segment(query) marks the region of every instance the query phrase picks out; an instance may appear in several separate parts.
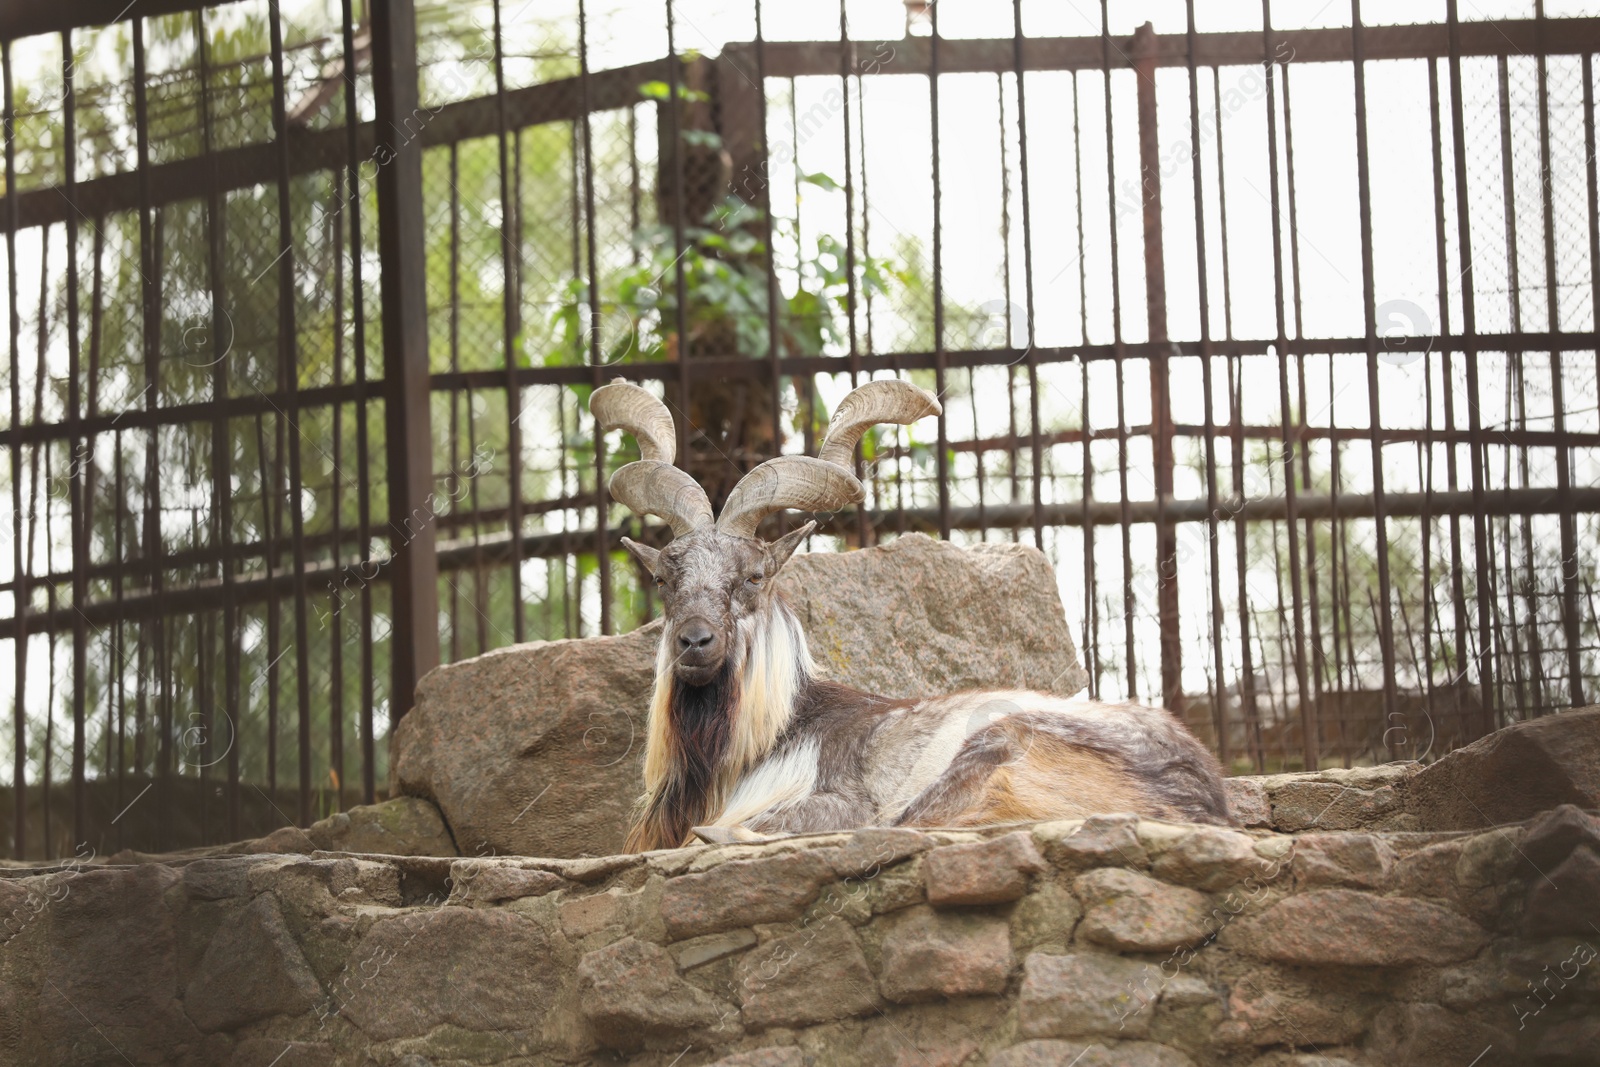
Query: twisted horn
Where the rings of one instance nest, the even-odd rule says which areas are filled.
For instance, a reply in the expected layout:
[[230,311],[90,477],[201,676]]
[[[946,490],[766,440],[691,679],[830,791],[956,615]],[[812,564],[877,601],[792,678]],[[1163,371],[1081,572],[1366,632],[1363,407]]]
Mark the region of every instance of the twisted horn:
[[644,389],[618,377],[607,385],[592,391],[589,408],[604,432],[619,428],[635,437],[638,442],[643,460],[657,460],[671,464],[675,458],[676,432],[673,418],[663,403]]
[[769,460],[757,466],[744,476],[729,495],[717,524],[718,531],[742,537],[753,537],[761,521],[768,515],[788,509],[814,512],[831,511],[862,500],[865,495],[864,487],[847,469],[820,459],[796,455],[786,455]]
[[675,454],[675,425],[665,405],[643,389],[620,378],[592,393],[589,407],[602,430],[620,429],[637,439],[643,459],[624,465],[613,474],[608,485],[613,498],[639,514],[654,514],[667,522],[675,535],[680,537],[714,521],[710,504],[704,491],[687,473],[671,464]]
[[887,379],[870,382],[854,390],[841,401],[832,418],[819,455],[820,459],[852,470],[854,449],[867,429],[878,423],[910,424],[926,416],[940,414],[943,408],[933,394],[901,379]]
[[867,428],[882,421],[908,424],[943,410],[934,395],[901,379],[872,381],[851,392],[838,406],[818,457],[781,456],[763,463],[744,476],[730,494],[716,525],[720,531],[751,538],[764,517],[782,510],[832,511],[865,499],[865,490],[853,473],[853,451]]

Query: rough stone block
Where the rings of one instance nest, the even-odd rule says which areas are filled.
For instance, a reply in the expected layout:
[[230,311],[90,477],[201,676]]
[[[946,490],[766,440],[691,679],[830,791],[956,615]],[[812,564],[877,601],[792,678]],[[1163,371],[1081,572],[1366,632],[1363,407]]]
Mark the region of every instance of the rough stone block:
[[1253,829],[1265,829],[1273,826],[1271,805],[1264,785],[1259,779],[1248,776],[1236,776],[1224,779],[1224,789],[1230,814],[1237,825]]
[[1227,1016],[1214,1031],[1218,1040],[1229,1044],[1272,1045],[1336,1044],[1359,1039],[1365,1031],[1372,1012],[1372,1005],[1349,993],[1316,987],[1282,971],[1258,970],[1236,976],[1228,989]]
[[1102,815],[1084,819],[1040,824],[1033,829],[1035,842],[1049,862],[1061,869],[1075,871],[1098,866],[1119,866],[1135,869],[1148,869],[1149,858],[1136,833],[1137,817],[1130,815]]
[[669,950],[681,971],[686,971],[742,951],[755,945],[758,939],[753,931],[746,929],[737,929],[675,943]]
[[990,1058],[988,1067],[1194,1067],[1193,1061],[1179,1050],[1163,1045],[1139,1041],[1120,1041],[1114,1045],[1053,1040],[1036,1040],[1024,1042],[1001,1051]]
[[1568,933],[1591,934],[1600,927],[1600,854],[1585,845],[1575,850],[1546,876],[1531,879],[1525,910],[1527,933],[1534,938]]
[[[117,1049],[136,1062],[159,1062],[176,1044],[197,1044],[201,1035],[179,1009],[177,994],[176,927],[164,900],[167,891],[178,883],[178,874],[165,866],[147,865],[129,868],[89,869],[52,878],[48,905],[34,923],[46,937],[35,1008],[42,1045],[66,1062],[99,1056],[98,1063],[115,1059]],[[95,1030],[84,1027],[84,1017],[95,1020]],[[81,1050],[69,1058],[66,1049]]]
[[612,1048],[629,1049],[638,1047],[653,1039],[687,1040],[697,1031],[726,1026],[731,1037],[734,1008],[681,978],[673,960],[662,947],[629,937],[584,956],[577,967],[579,1009],[598,1042]]
[[447,1023],[469,1031],[538,1030],[553,1004],[563,976],[552,965],[551,945],[542,927],[506,909],[425,908],[376,922],[351,952],[346,967],[331,989],[332,1011],[339,1012],[372,1037],[381,1040],[424,1034]]
[[1406,785],[1406,804],[1425,830],[1477,829],[1521,821],[1566,803],[1587,810],[1600,809],[1600,705],[1517,723],[1445,755],[1416,774]]
[[1389,885],[1398,893],[1405,896],[1450,899],[1457,895],[1456,870],[1463,844],[1459,841],[1442,841],[1398,856],[1394,864]]
[[1385,883],[1395,862],[1393,848],[1371,833],[1338,832],[1305,834],[1296,839],[1292,867],[1297,885],[1305,887],[1344,886],[1359,888],[1375,888]]
[[771,923],[797,919],[817,897],[822,884],[833,879],[833,870],[826,860],[814,853],[802,851],[763,859],[731,861],[700,874],[684,875],[668,880],[662,894],[661,913],[669,937],[676,939],[761,923]]
[[944,997],[994,995],[1004,991],[1013,961],[1006,920],[988,915],[939,913],[925,906],[901,912],[889,919],[881,951],[880,984],[884,996],[893,1001],[906,1002]]
[[1368,1047],[1375,1059],[1384,1064],[1404,1064],[1408,1067],[1459,1067],[1464,1063],[1475,1067],[1504,1067],[1518,1062],[1515,1037],[1505,1031],[1486,1024],[1475,1016],[1461,1015],[1434,1004],[1402,1003],[1386,1007],[1374,1021]]
[[1211,892],[1232,888],[1253,877],[1259,880],[1272,866],[1254,851],[1255,840],[1247,834],[1215,827],[1199,827],[1185,834],[1158,855],[1152,863],[1152,873],[1162,880]]
[[1042,946],[1055,946],[1059,952],[1064,950],[1082,916],[1082,907],[1077,898],[1067,888],[1051,883],[1045,883],[1035,887],[1013,910],[1011,916],[1011,939],[1015,951],[1025,953]]
[[1018,831],[978,843],[951,845],[931,850],[922,862],[929,903],[937,906],[980,905],[1003,903],[1019,899],[1025,894],[1031,875],[1047,868],[1028,831]]
[[335,1049],[330,1045],[322,1043],[283,1040],[275,1038],[254,1037],[243,1040],[234,1049],[228,1067],[334,1067],[336,1060]]
[[1074,881],[1074,890],[1086,909],[1078,934],[1091,942],[1126,951],[1160,952],[1200,943],[1213,932],[1209,922],[1211,907],[1208,898],[1195,890],[1172,886],[1139,873],[1116,868],[1101,868],[1084,874]]
[[1555,867],[1578,847],[1586,845],[1600,852],[1600,818],[1567,804],[1543,813],[1534,818],[1523,831],[1518,849],[1527,866],[1535,872]]
[[887,870],[931,848],[935,842],[927,835],[913,829],[890,827],[863,829],[855,832],[846,844],[820,849],[819,854],[830,864],[837,878],[871,882]]
[[805,1059],[801,1049],[790,1046],[777,1046],[742,1052],[716,1060],[710,1067],[804,1067]]
[[1272,809],[1272,826],[1282,832],[1298,833],[1309,830],[1328,831],[1399,828],[1390,825],[1406,814],[1403,797],[1393,784],[1380,782],[1328,780],[1333,772],[1323,772],[1315,778],[1291,778],[1268,788]]
[[568,885],[565,879],[548,871],[523,868],[507,863],[472,861],[459,861],[451,865],[451,884],[461,899],[486,904],[543,895]]
[[736,970],[736,981],[745,1026],[756,1030],[776,1026],[792,1027],[833,1020],[873,1010],[878,1004],[877,987],[852,928],[840,918],[828,917],[769,941],[741,957]]
[[273,894],[260,894],[236,917],[223,924],[214,935],[188,987],[184,1005],[187,1014],[201,1028],[209,1031],[230,1030],[250,1022],[278,1015],[294,1016],[308,1012],[324,993],[286,925]]
[[357,806],[314,823],[308,828],[307,835],[319,850],[373,854],[417,856],[454,856],[458,854],[454,841],[437,806],[426,798],[402,795],[377,804]]
[[1398,966],[1453,963],[1474,955],[1488,939],[1485,931],[1456,912],[1424,901],[1393,897],[1382,897],[1341,889],[1307,891],[1281,900],[1258,916],[1238,920],[1223,930],[1222,943],[1259,957],[1294,964],[1334,964],[1358,966]]
[[1143,963],[1106,955],[1079,953],[1056,955],[1034,952],[1026,958],[1018,1006],[1019,1032],[1026,1037],[1078,1037],[1099,1035],[1135,1038],[1144,1036],[1150,1027],[1151,1013],[1143,1010],[1150,997],[1144,992],[1148,967]]

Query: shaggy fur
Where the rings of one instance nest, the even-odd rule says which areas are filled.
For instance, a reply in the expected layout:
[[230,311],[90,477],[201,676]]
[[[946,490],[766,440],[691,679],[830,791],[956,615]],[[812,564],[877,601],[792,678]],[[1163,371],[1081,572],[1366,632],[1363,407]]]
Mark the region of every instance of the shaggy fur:
[[699,825],[768,833],[837,830],[870,825],[959,826],[1128,811],[1169,820],[1229,824],[1219,765],[1173,715],[1159,708],[1065,700],[1048,694],[1010,690],[964,693],[918,701],[889,699],[818,678],[797,617],[782,598],[767,590],[730,610],[726,658],[712,681],[700,686],[683,681],[670,648],[676,625],[670,601],[650,718],[645,765],[646,790],[627,846],[634,851],[681,846]]

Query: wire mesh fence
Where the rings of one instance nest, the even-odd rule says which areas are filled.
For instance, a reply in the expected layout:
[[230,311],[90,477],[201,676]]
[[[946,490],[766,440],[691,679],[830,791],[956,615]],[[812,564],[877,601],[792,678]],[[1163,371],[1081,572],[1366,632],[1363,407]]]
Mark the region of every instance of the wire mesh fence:
[[678,417],[680,460],[718,503],[742,473],[775,453],[814,451],[833,403],[868,377],[907,375],[943,398],[935,424],[875,431],[862,444],[863,506],[823,519],[811,551],[844,550],[913,533],[1038,545],[1053,562],[1095,697],[1165,702],[1240,772],[1436,757],[1505,723],[1586,703],[1600,684],[1593,545],[1600,530],[1599,272],[1594,94],[1600,20],[1541,6],[1467,20],[1449,3],[1411,23],[1362,21],[1360,9],[1183,4],[1140,26],[1126,9],[853,0],[831,10],[737,3],[386,4],[164,1],[124,12],[33,9],[3,14],[7,343],[0,588],[9,850],[18,857],[177,847],[255,835],[385,794],[387,735],[428,667],[519,642],[627,631],[658,610],[617,537],[665,538],[609,504],[603,480],[636,446],[595,430],[587,393],[618,374],[658,390]]

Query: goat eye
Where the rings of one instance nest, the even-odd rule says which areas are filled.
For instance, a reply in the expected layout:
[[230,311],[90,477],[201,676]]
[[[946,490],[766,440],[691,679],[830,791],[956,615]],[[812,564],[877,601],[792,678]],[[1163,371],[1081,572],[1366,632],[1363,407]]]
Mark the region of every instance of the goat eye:
[[657,588],[664,588],[666,584],[665,579],[655,575],[654,581]]
[[764,576],[760,573],[751,575],[747,579],[747,584],[753,587],[761,586]]

